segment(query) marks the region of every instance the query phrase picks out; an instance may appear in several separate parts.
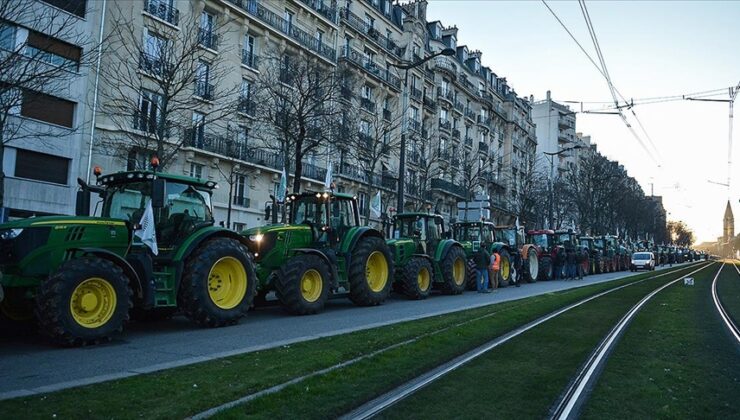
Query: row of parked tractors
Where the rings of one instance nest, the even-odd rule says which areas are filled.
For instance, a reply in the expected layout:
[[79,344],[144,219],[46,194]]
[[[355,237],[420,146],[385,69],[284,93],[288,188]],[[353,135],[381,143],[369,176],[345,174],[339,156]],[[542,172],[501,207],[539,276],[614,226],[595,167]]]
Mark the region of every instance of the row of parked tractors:
[[[286,197],[287,223],[256,227],[239,233],[214,225],[210,198],[216,183],[188,177],[148,171],[130,171],[98,176],[96,186],[80,181],[76,216],[48,216],[17,220],[0,225],[0,317],[5,321],[36,322],[41,332],[62,345],[83,345],[110,339],[132,318],[138,320],[162,319],[179,311],[200,326],[217,327],[236,323],[252,306],[274,294],[288,312],[301,315],[320,312],[330,296],[346,296],[360,306],[380,305],[393,289],[413,299],[425,299],[434,289],[444,294],[460,294],[475,281],[470,259],[480,246],[501,256],[500,285],[505,285],[516,277],[528,281],[549,279],[563,249],[576,244],[587,248],[592,256],[586,272],[606,272],[626,269],[629,263],[627,250],[617,245],[617,237],[577,238],[572,232],[530,231],[525,242],[515,227],[497,227],[485,222],[456,223],[449,232],[440,216],[422,213],[398,214],[394,219],[394,238],[386,239],[379,230],[361,225],[355,196],[331,192],[296,193]],[[140,238],[142,230],[151,231],[150,223],[154,223],[157,247]],[[90,216],[91,200],[98,195],[94,215]]]

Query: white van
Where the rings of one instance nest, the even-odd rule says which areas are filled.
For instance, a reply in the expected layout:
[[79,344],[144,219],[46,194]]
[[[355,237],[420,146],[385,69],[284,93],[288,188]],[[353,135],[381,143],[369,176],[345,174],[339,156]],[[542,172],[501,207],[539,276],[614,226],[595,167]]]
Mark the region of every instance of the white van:
[[642,269],[646,270],[651,271],[655,269],[655,258],[653,252],[637,252],[632,255],[630,267],[630,271],[636,271]]

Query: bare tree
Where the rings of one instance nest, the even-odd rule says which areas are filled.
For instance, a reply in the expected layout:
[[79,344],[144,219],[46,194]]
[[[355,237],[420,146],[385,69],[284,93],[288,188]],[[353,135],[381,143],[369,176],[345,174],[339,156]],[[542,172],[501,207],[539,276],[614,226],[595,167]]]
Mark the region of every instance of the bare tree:
[[[250,112],[242,98],[239,87],[226,82],[227,76],[232,70],[224,61],[230,52],[219,43],[219,39],[227,35],[229,30],[224,17],[202,22],[199,11],[193,10],[178,21],[179,30],[162,25],[160,32],[147,31],[143,39],[132,19],[121,7],[131,7],[126,2],[117,6],[111,26],[110,52],[105,55],[105,64],[101,69],[101,77],[105,82],[100,90],[101,111],[126,138],[128,143],[123,142],[115,135],[105,139],[102,143],[104,151],[115,156],[126,157],[133,150],[157,155],[162,170],[175,159],[180,148],[190,146],[217,152],[225,146],[223,134],[227,128],[226,118],[233,118],[237,111]],[[200,3],[188,3],[194,8]]]
[[[420,199],[415,201],[415,211],[421,211],[426,204],[431,204],[432,190],[432,181],[441,177],[442,173],[442,169],[440,165],[441,160],[450,158],[448,151],[443,149],[440,145],[440,140],[438,132],[435,134],[429,134],[425,137],[413,139],[411,144],[412,150],[419,154],[418,160],[416,164],[415,176],[408,180],[409,185]],[[396,211],[403,211],[403,209],[399,209]]]
[[343,70],[330,68],[308,54],[291,54],[286,51],[278,54],[274,52],[265,54],[260,75],[254,87],[255,109],[255,130],[265,148],[272,149],[278,153],[286,170],[293,173],[293,192],[299,192],[302,178],[304,174],[304,160],[311,155],[324,152],[333,144],[341,141],[343,108],[339,100],[345,81]]
[[548,190],[543,180],[543,174],[537,170],[537,166],[532,158],[525,162],[525,167],[519,180],[513,178],[509,180],[509,188],[511,191],[508,195],[509,207],[516,216],[520,218],[520,221],[530,226],[538,225],[543,226],[544,222],[544,215],[547,213],[546,208]]
[[230,125],[227,130],[226,140],[223,147],[220,151],[221,156],[215,166],[222,178],[228,186],[228,197],[226,223],[226,227],[231,229],[231,218],[234,204],[245,206],[243,191],[239,191],[240,188],[245,189],[249,188],[248,184],[239,185],[240,181],[246,181],[245,169],[242,165],[245,160],[256,151],[255,147],[248,143],[249,129],[245,127]]
[[22,117],[37,118],[49,112],[50,104],[67,105],[68,101],[57,98],[57,93],[66,91],[96,59],[99,46],[82,30],[78,16],[33,0],[0,1],[0,208],[4,207],[4,193],[5,175],[3,166],[5,147],[23,140],[47,141],[51,139],[68,136],[79,128],[72,127],[73,121],[60,121],[54,126],[33,123]]

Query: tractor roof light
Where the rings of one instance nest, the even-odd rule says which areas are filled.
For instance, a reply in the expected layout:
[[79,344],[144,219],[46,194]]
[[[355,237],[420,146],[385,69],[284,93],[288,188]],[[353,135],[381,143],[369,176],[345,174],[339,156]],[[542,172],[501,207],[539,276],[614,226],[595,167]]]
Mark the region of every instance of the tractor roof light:
[[329,197],[329,194],[326,192],[323,193],[323,198],[326,199],[330,198]]
[[93,173],[96,177],[96,178],[102,175],[103,171],[102,167],[98,166],[95,166],[93,169]]
[[153,155],[150,161],[152,167],[156,170],[160,164],[160,162],[159,158],[155,155],[154,157]]

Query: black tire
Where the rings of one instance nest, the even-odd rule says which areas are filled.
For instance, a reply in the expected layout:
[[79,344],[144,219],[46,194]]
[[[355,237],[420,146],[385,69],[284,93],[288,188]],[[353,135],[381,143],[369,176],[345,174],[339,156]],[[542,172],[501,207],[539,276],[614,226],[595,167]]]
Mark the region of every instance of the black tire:
[[[294,315],[304,315],[315,314],[322,311],[328,298],[331,282],[331,271],[326,261],[318,255],[304,254],[294,257],[281,266],[276,279],[275,287],[277,296],[285,310]],[[304,290],[303,281],[309,281],[313,275],[315,289],[310,293]]]
[[[538,280],[539,270],[539,261],[537,258],[537,253],[534,248],[530,247],[528,250],[526,262],[522,265],[526,267],[524,271],[526,279],[528,283],[534,283]],[[535,262],[536,266],[533,270],[530,265],[530,261]],[[532,275],[532,271],[534,271],[534,275]]]
[[466,274],[467,276],[466,289],[470,291],[477,290],[477,267],[475,262],[472,258],[467,260]]
[[[238,241],[228,238],[216,238],[207,241],[193,252],[187,259],[179,288],[178,303],[185,316],[198,325],[211,328],[232,325],[245,315],[252,303],[256,292],[257,279],[252,262],[248,256],[245,247]],[[226,301],[220,306],[211,295],[212,286],[219,289],[222,287],[221,279],[211,270],[226,258],[230,258],[235,264],[235,270],[240,265],[244,270],[246,277],[246,283],[243,294],[236,292],[235,298],[236,303],[226,305]],[[210,284],[212,279],[218,282],[214,285]],[[238,283],[232,286],[242,288]],[[231,283],[231,276],[227,283]]]
[[[431,262],[427,258],[419,257],[414,257],[400,270],[401,284],[404,294],[410,299],[417,300],[424,299],[428,297],[432,288],[434,272]],[[422,276],[426,276],[424,281]]]
[[[393,275],[393,261],[392,256],[388,247],[382,238],[372,236],[360,239],[352,252],[351,261],[351,265],[349,269],[349,278],[350,290],[349,297],[351,301],[358,305],[365,306],[372,306],[381,304],[386,300],[390,292]],[[372,255],[375,258],[380,258],[381,254],[385,261],[385,273],[379,273],[379,278],[372,280],[373,281],[377,280],[378,284],[373,288],[370,284],[371,279],[368,279],[366,273],[368,262]],[[382,271],[382,266],[377,268]],[[379,264],[383,264],[379,259]]]
[[[464,290],[468,278],[467,273],[467,260],[463,249],[459,246],[452,246],[447,253],[441,262],[440,267],[442,275],[442,279],[441,290],[443,294],[452,295],[461,294]],[[461,274],[461,278],[455,279],[455,264],[462,264],[462,268],[465,272]]]
[[[510,285],[511,280],[513,265],[509,254],[507,250],[501,249],[499,253],[500,258],[498,275],[499,279],[499,287],[506,287]],[[503,272],[503,268],[506,260],[508,264],[509,268],[509,272],[507,278],[504,278]]]
[[548,280],[552,279],[553,274],[553,270],[552,259],[550,256],[543,256],[539,261],[538,280],[545,281],[543,280]]
[[[124,326],[129,320],[129,312],[132,306],[132,292],[128,278],[120,267],[110,261],[95,257],[85,257],[72,260],[64,264],[52,275],[39,286],[35,307],[35,314],[41,332],[57,343],[67,346],[75,346],[95,344],[110,340],[113,335],[121,332]],[[100,290],[101,284],[116,301],[111,313],[103,316],[109,318],[96,327],[85,326],[73,316],[72,308],[75,291],[80,292],[87,290]],[[99,287],[84,288],[84,282],[91,282]],[[94,309],[106,310],[96,300]],[[94,293],[85,293],[81,300]],[[83,284],[82,290],[77,288]],[[81,308],[77,308],[81,312],[85,311]]]

